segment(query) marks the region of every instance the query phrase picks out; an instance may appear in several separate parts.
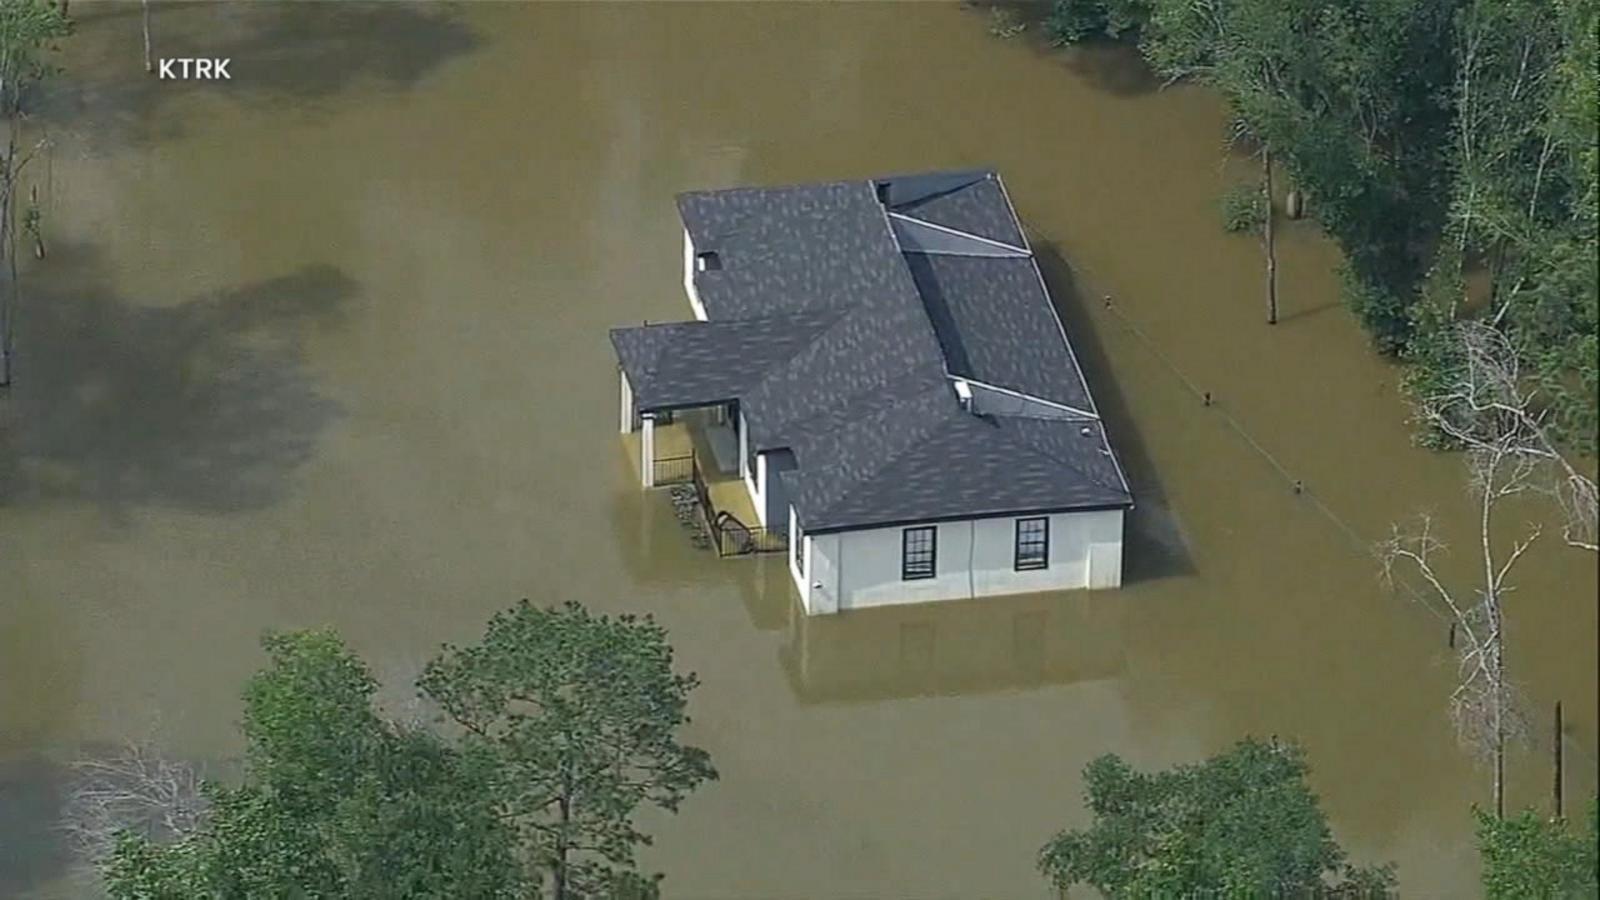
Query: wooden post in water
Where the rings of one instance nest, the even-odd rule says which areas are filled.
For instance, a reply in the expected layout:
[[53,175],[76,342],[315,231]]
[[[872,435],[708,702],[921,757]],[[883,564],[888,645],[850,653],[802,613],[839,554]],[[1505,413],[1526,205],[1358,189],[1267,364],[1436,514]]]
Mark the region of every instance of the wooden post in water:
[[1263,229],[1266,255],[1267,293],[1268,299],[1268,325],[1276,325],[1278,318],[1278,309],[1275,272],[1276,268],[1273,222],[1274,217],[1271,156],[1270,147],[1264,145],[1262,154],[1263,162],[1263,190],[1266,207]]
[[1563,814],[1563,727],[1562,704],[1558,700],[1555,705],[1554,760],[1554,781],[1553,785],[1554,799],[1554,813],[1556,818],[1561,818]]

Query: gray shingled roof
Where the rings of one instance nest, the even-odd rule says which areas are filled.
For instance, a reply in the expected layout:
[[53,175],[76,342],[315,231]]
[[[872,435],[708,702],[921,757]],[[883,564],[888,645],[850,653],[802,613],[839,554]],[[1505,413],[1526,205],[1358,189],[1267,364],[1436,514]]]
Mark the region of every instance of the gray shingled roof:
[[823,310],[727,321],[658,324],[611,331],[611,339],[641,409],[667,409],[736,400],[767,375],[813,341],[818,333],[843,315],[842,311]]
[[973,180],[958,188],[944,190],[914,201],[890,206],[894,210],[918,219],[1021,248],[1025,247],[1025,241],[1014,213],[993,173],[972,173]]
[[913,253],[905,256],[943,350],[949,372],[983,383],[1003,387],[1085,411],[1092,410],[1092,401],[1031,258],[1001,258]]
[[[678,198],[679,211],[697,251],[716,251],[721,268],[694,272],[694,284],[709,321],[615,329],[611,338],[642,410],[739,400],[753,450],[792,449],[799,468],[782,474],[803,528],[814,532],[919,520],[1131,505],[1131,497],[1013,210],[995,172],[941,172],[849,182],[685,193]],[[1087,413],[1066,419],[976,415],[961,407],[951,379],[964,378]]]

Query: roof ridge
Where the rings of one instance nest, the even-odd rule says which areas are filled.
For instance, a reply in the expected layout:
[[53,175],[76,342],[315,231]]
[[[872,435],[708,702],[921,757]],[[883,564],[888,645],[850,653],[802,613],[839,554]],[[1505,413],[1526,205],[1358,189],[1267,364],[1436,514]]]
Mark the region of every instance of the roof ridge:
[[[1026,258],[1031,256],[1031,252],[1025,248],[983,236],[899,211],[886,209],[886,215],[965,239],[999,248],[1011,252],[999,258]],[[964,254],[951,251],[932,251],[924,249],[906,250],[902,248],[903,253],[917,252],[924,253],[947,253],[951,255],[982,256],[983,254],[968,253]]]
[[[948,174],[974,175],[972,179],[960,185],[922,196],[914,200],[897,205],[893,210],[897,211],[911,209],[937,199],[948,196],[967,189],[997,174],[993,170],[984,169],[980,170],[953,170]],[[875,179],[873,180],[893,180],[893,176],[886,179]]]
[[[741,319],[704,320],[658,323],[645,323],[640,327],[645,329],[656,328],[680,331],[750,329],[766,323],[782,320],[803,324],[800,320],[814,316],[824,317],[829,311],[796,310],[792,312],[771,314]],[[644,373],[652,375],[657,372],[662,361],[664,346],[658,346],[650,356],[650,362]],[[802,350],[811,345],[806,341],[782,361],[786,363]]]
[[917,439],[907,441],[898,449],[884,457],[860,478],[856,478],[843,490],[829,500],[819,511],[819,515],[826,517],[831,515],[861,490],[870,488],[878,483],[878,478],[885,471],[897,463],[907,454],[918,447],[919,440],[925,440],[943,426],[948,427],[953,420],[937,421],[925,431],[919,434]]

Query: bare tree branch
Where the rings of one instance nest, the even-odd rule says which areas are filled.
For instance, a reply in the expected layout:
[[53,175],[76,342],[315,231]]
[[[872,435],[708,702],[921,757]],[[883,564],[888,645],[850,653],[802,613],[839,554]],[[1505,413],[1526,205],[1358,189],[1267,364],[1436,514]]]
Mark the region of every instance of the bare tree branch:
[[146,744],[129,742],[105,757],[86,757],[70,764],[73,775],[61,826],[74,849],[84,861],[97,866],[109,857],[119,832],[128,831],[163,841],[181,838],[197,829],[205,812],[201,771],[192,765],[163,758]]
[[[1416,402],[1418,419],[1467,449],[1476,489],[1485,489],[1478,481],[1488,471],[1503,479],[1497,489],[1502,495],[1534,489],[1553,498],[1563,517],[1563,539],[1572,546],[1592,551],[1600,550],[1596,527],[1600,522],[1600,493],[1593,478],[1583,473],[1558,447],[1545,426],[1546,411],[1536,388],[1524,386],[1528,380],[1521,372],[1516,351],[1505,334],[1490,325],[1478,322],[1461,322],[1453,326],[1462,361],[1458,372],[1446,386]],[[1476,458],[1485,454],[1493,456],[1493,465]],[[1500,463],[1509,460],[1513,466],[1503,471]]]

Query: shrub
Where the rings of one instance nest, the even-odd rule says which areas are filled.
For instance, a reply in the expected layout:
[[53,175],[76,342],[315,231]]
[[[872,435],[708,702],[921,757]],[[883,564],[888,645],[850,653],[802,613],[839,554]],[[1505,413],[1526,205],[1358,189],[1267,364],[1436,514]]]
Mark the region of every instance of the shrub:
[[1016,36],[1026,30],[1026,25],[1016,11],[1008,7],[997,6],[990,8],[989,21],[989,34],[1002,39],[1008,39]]
[[1220,203],[1223,226],[1229,232],[1252,232],[1259,231],[1265,223],[1267,208],[1264,198],[1258,186],[1250,183],[1240,183],[1232,186],[1223,193]]

